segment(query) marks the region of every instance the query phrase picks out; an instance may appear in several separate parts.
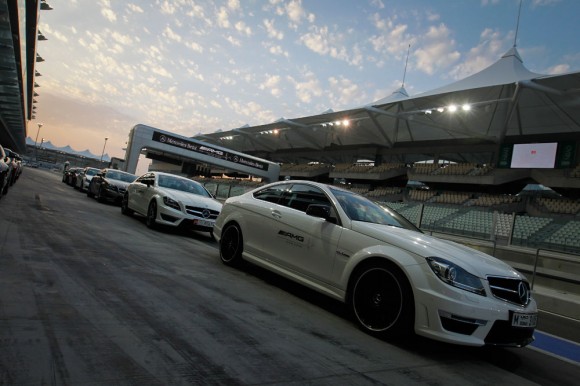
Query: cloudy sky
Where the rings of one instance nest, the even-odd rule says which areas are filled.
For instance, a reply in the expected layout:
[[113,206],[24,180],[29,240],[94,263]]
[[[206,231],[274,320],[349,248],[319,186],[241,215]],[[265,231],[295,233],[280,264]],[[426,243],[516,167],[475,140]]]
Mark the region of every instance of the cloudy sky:
[[[105,137],[109,138],[105,152],[111,156],[124,157],[124,148],[131,127],[140,123],[187,136],[273,122],[282,117],[293,118],[355,107],[387,96],[404,84],[410,95],[436,88],[479,71],[499,59],[515,42],[527,68],[537,73],[554,74],[580,70],[580,47],[578,19],[580,4],[579,0],[523,0],[516,40],[519,0],[119,0],[46,0],[54,10],[40,12],[39,29],[48,40],[38,42],[38,52],[46,61],[37,64],[39,89],[36,119],[30,122],[28,136],[34,138],[37,133],[37,123],[42,123],[41,137],[57,146],[69,145],[77,151],[88,149],[94,154],[101,155]],[[407,71],[404,76],[407,51],[409,51]]]

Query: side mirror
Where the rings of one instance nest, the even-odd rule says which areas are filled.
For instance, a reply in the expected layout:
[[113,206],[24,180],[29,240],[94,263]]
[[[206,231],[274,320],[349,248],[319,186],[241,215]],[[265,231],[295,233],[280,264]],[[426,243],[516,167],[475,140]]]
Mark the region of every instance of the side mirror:
[[327,205],[316,204],[312,204],[307,207],[306,214],[310,216],[324,218],[325,220],[335,224],[337,223],[337,219],[331,215],[331,207]]

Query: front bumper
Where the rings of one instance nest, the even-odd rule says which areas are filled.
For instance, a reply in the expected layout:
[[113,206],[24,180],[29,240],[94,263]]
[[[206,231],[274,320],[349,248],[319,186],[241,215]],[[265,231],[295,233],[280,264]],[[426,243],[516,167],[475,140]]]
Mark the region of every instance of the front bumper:
[[[535,327],[518,327],[512,326],[512,318],[514,313],[537,317],[537,304],[532,298],[527,305],[523,306],[496,298],[491,293],[488,283],[484,281],[487,296],[482,296],[450,286],[444,283],[429,272],[422,272],[424,281],[414,285],[415,311],[415,330],[417,334],[425,336],[450,343],[474,346],[493,345],[522,347],[532,342]],[[428,267],[418,267],[416,269],[422,270]]]
[[184,213],[173,208],[158,204],[157,223],[170,226],[196,230],[207,232],[212,232],[215,223],[215,219],[208,219]]

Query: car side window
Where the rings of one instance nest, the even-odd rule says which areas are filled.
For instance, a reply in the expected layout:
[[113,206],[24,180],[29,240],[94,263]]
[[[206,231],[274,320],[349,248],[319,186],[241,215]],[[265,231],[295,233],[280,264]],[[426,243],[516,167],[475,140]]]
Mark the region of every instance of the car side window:
[[290,187],[290,184],[282,184],[280,185],[276,185],[259,191],[254,194],[254,198],[261,200],[270,202],[278,204],[281,198],[284,194],[286,190]]
[[152,175],[149,173],[139,177],[136,181],[136,182],[144,184],[148,181],[150,181],[154,179],[153,175]]
[[304,184],[294,184],[286,193],[283,200],[281,200],[280,204],[304,212],[305,212],[310,204],[318,204],[332,206],[330,201],[323,191],[316,187]]

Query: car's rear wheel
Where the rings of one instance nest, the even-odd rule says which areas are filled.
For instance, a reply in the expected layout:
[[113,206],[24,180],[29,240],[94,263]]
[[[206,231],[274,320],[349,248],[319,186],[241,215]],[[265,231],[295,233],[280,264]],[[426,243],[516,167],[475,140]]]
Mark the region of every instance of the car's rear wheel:
[[128,205],[128,193],[125,193],[122,199],[121,206],[121,210],[122,214],[130,216],[131,215],[135,212],[129,208]]
[[227,265],[234,266],[238,265],[242,262],[243,242],[243,237],[240,228],[235,224],[229,224],[223,231],[220,240],[220,257],[222,262]]
[[372,335],[383,337],[405,336],[411,333],[414,327],[414,302],[409,282],[402,272],[395,266],[381,262],[372,262],[363,266],[354,273],[349,292],[349,303],[356,322],[362,330]]
[[157,205],[155,201],[152,201],[149,205],[146,218],[146,225],[151,229],[155,229],[157,226],[156,220],[157,214]]

